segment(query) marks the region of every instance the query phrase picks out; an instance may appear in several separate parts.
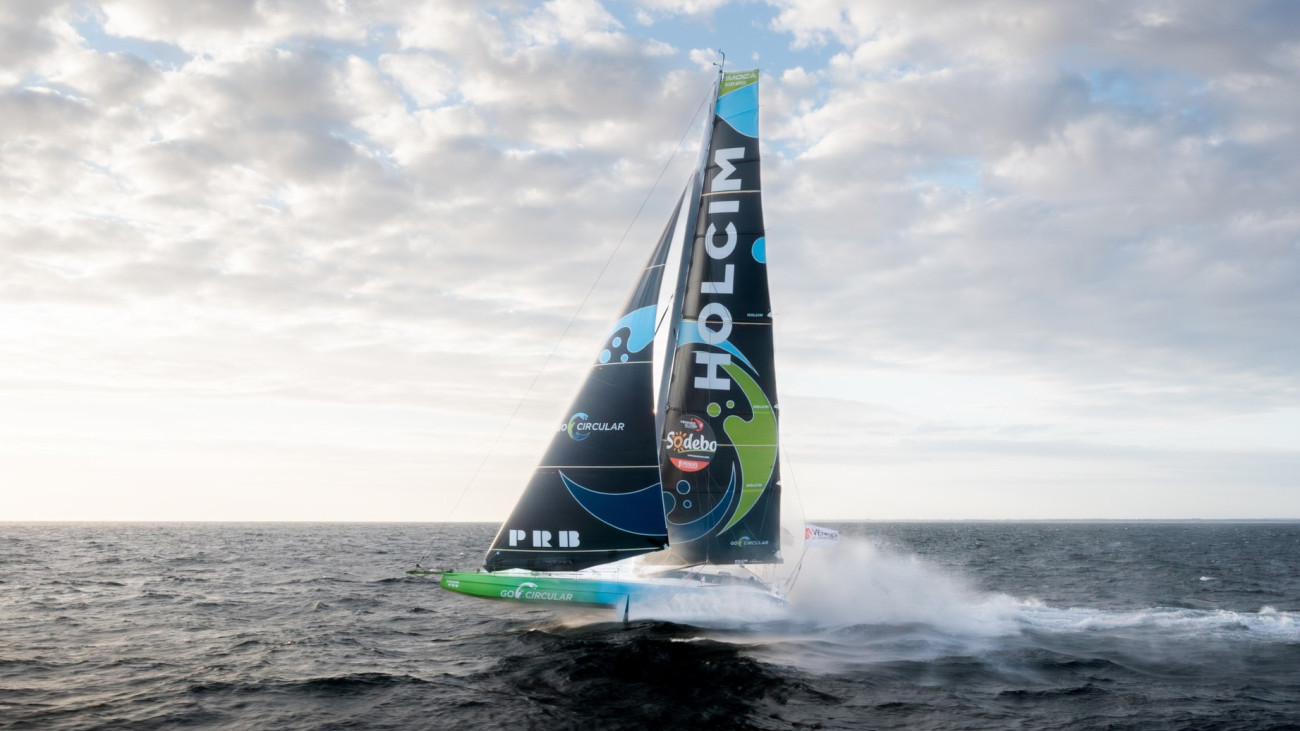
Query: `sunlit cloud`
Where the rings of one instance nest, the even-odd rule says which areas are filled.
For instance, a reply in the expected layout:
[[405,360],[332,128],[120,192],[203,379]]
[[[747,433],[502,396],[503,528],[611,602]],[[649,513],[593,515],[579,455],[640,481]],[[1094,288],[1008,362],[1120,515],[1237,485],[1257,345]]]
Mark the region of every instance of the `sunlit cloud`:
[[[696,117],[725,40],[732,59],[761,59],[765,186],[786,442],[812,514],[848,517],[1300,516],[1300,380],[1294,325],[1300,318],[1300,135],[1300,14],[1276,3],[1150,2],[1054,6],[1028,1],[801,2],[206,2],[127,1],[94,3],[9,2],[0,9],[0,433],[14,457],[0,517],[295,518],[294,505],[313,500],[312,518],[501,518],[686,177],[700,128]],[[197,474],[260,485],[266,506],[253,499],[151,500]],[[484,456],[494,454],[457,516],[446,515]],[[382,474],[384,505],[368,501],[363,475]],[[744,34],[778,40],[759,48],[736,48]],[[1195,484],[1195,499],[1175,499],[1181,484]],[[1106,499],[1080,506],[1081,490]]]

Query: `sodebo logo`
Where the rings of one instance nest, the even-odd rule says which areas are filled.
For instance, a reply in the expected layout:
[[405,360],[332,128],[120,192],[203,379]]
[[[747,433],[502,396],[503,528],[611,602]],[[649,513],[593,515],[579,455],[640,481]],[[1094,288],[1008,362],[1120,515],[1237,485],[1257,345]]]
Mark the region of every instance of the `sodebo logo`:
[[674,465],[684,472],[697,472],[708,466],[715,455],[718,444],[711,427],[700,417],[686,414],[679,418],[674,428],[668,430],[664,439],[664,451]]

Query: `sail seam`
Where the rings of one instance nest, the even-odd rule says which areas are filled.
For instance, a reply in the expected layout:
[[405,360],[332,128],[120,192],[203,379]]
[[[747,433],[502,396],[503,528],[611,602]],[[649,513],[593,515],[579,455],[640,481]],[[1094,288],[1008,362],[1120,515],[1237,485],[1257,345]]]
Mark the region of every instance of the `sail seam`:
[[627,469],[656,469],[660,466],[657,464],[637,465],[550,465],[544,464],[538,465],[538,469],[549,469],[553,468],[568,469],[597,469],[604,470]]

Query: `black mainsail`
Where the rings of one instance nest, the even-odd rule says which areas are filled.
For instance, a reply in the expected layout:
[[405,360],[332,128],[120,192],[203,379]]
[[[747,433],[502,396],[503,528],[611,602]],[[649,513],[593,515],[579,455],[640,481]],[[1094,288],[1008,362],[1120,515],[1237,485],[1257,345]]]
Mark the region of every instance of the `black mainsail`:
[[[780,563],[776,388],[759,167],[758,120],[758,71],[722,73],[697,172],[688,184],[620,317],[517,505],[496,536],[485,560],[485,570],[573,571],[665,549],[660,562],[686,564]],[[653,404],[655,369],[652,357],[658,299],[664,266],[684,204],[686,208],[685,231],[659,405]]]
[[780,563],[779,481],[773,343],[761,195],[758,134],[758,71],[725,73],[721,79],[704,160],[703,184],[694,222],[687,222],[693,232],[662,430],[661,473],[672,558],[686,564]]

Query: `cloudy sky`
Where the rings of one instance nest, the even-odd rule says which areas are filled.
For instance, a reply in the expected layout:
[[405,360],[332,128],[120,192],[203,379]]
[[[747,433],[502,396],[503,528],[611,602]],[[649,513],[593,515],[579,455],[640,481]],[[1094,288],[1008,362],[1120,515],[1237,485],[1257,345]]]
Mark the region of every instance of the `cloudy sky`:
[[507,2],[380,0],[131,0],[75,3],[9,0],[0,5],[0,520],[503,520],[687,177],[719,47],[733,69],[760,67],[764,179],[788,488],[795,487],[807,515],[823,518],[1300,518],[1300,5],[1290,1],[1142,0],[1046,3],[1039,0],[686,0]]

